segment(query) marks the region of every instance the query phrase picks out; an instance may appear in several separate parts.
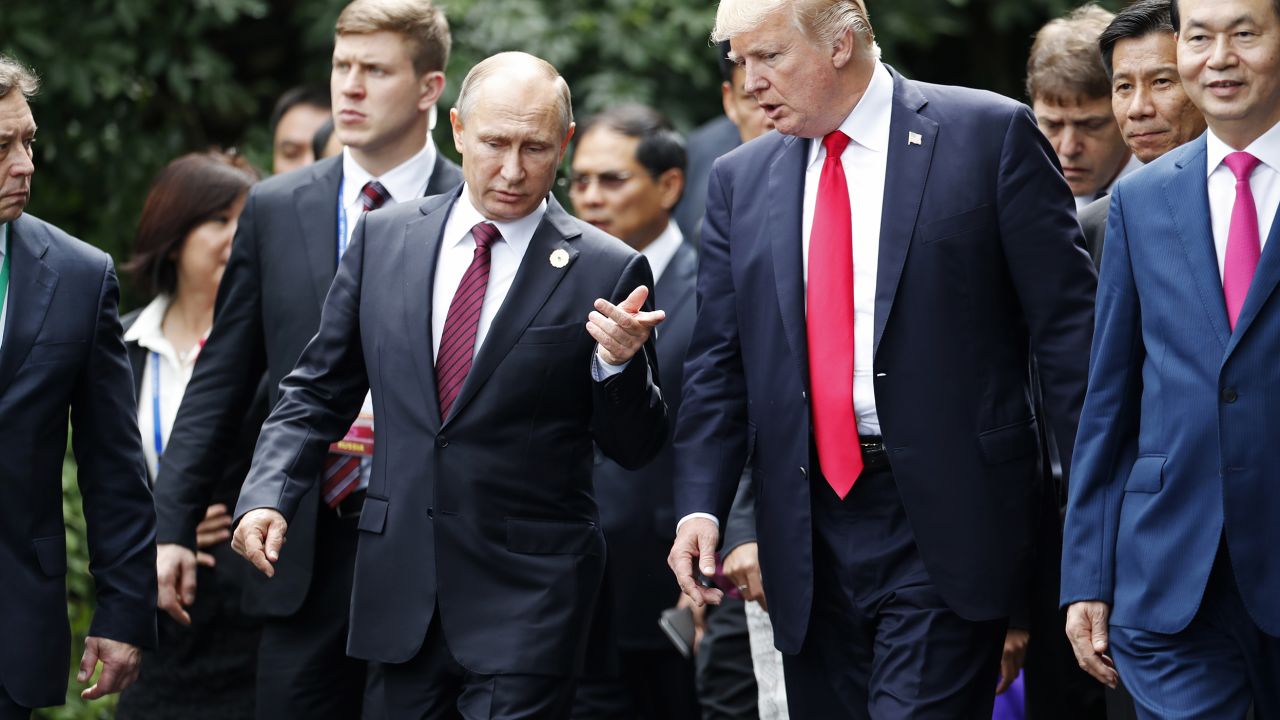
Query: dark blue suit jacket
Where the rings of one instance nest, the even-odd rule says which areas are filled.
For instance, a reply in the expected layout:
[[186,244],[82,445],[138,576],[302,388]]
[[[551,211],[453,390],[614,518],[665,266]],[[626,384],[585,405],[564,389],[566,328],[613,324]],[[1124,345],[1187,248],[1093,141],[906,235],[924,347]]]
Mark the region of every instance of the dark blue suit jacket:
[[[1028,383],[1028,350],[1034,350],[1041,370],[1045,400],[1057,436],[1070,448],[1085,384],[1095,276],[1073,214],[1071,195],[1027,107],[992,93],[913,82],[894,73],[894,92],[879,252],[874,335],[875,396],[885,444],[923,562],[949,607],[971,621],[1008,617],[1012,605],[1025,600],[1032,546],[1034,496],[1040,474],[1037,429]],[[700,259],[698,309],[677,433],[677,515],[711,511],[724,521],[746,457],[753,452],[761,566],[778,648],[797,653],[806,633],[813,592],[813,562],[808,473],[811,465],[801,217],[808,141],[774,132],[745,145],[719,160],[710,180]]]
[[0,464],[0,579],[0,685],[17,703],[30,708],[64,703],[71,646],[66,610],[67,554],[61,492],[69,413],[86,525],[97,606],[88,634],[147,647],[156,643],[155,517],[139,433],[130,370],[117,313],[118,287],[110,256],[25,213],[11,224],[11,281],[0,355],[0,436],[5,442],[5,461]]
[[[445,222],[458,192],[368,213],[360,222],[325,302],[319,331],[281,386],[281,398],[264,427],[236,511],[237,518],[252,508],[272,507],[293,519],[317,484],[328,445],[345,433],[370,389],[378,425],[373,468],[362,515],[352,597],[348,653],[355,657],[398,664],[417,655],[436,611],[453,657],[473,673],[568,675],[580,672],[588,627],[601,582],[606,551],[592,486],[592,442],[625,467],[636,468],[653,458],[668,437],[652,343],[622,372],[601,383],[593,380],[590,367],[595,345],[584,325],[596,297],[621,302],[637,285],[653,286],[647,261],[621,242],[568,215],[552,198],[447,419],[439,415],[432,347],[432,285]],[[563,250],[569,263],[557,268],[547,258]]]
[[1280,305],[1273,295],[1280,278],[1280,224],[1274,224],[1234,332],[1229,327],[1211,228],[1207,194],[1206,141],[1204,135],[1123,179],[1111,196],[1088,393],[1081,418],[1067,520],[1062,571],[1062,603],[1095,599],[1112,604],[1111,623],[1158,633],[1175,633],[1186,627],[1198,609],[1221,538],[1225,536],[1240,593],[1254,621],[1269,635],[1280,635],[1280,448],[1276,441],[1280,420],[1276,391],[1280,384]]

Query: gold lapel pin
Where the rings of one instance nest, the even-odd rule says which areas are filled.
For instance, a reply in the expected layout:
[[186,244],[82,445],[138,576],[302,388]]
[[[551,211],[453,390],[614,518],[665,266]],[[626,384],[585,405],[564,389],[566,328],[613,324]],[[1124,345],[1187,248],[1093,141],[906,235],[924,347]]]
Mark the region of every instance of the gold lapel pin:
[[914,132],[908,132],[908,145],[922,145],[922,138],[921,134]]
[[556,249],[550,254],[549,261],[552,266],[558,269],[563,268],[569,263],[569,254],[563,249]]

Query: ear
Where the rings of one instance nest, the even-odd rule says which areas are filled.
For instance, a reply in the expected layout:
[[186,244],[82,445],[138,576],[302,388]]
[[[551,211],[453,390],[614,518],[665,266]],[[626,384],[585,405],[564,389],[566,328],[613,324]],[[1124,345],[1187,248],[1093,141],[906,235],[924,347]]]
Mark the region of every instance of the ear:
[[426,112],[437,103],[446,85],[446,79],[444,73],[437,71],[432,71],[420,76],[420,95],[417,106],[420,111]]
[[450,111],[449,117],[456,151],[461,155],[465,155],[463,144],[463,126],[459,111],[455,106]]
[[736,108],[732,101],[734,89],[729,82],[721,82],[722,106],[724,114],[736,125],[738,121],[736,114]]
[[679,168],[670,168],[659,175],[655,182],[659,189],[661,205],[667,211],[672,210],[680,200],[685,183],[684,171]]
[[848,28],[837,38],[831,50],[832,65],[837,69],[842,69],[852,61],[862,50],[862,40],[854,34],[853,29]]
[[576,123],[571,122],[567,132],[562,142],[558,162],[562,162],[570,142],[576,130]]

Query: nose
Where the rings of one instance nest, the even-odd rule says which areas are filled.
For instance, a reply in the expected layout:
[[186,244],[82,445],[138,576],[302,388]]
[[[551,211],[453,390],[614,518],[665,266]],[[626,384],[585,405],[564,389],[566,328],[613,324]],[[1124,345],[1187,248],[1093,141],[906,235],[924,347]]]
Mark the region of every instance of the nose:
[[361,75],[355,65],[352,65],[344,72],[337,70],[333,71],[341,76],[339,80],[341,91],[344,96],[355,97],[363,96],[364,92],[364,88]]
[[503,155],[500,173],[503,180],[511,186],[517,185],[523,180],[525,173],[521,160],[520,149],[518,146],[514,146]]
[[34,155],[32,146],[26,145],[22,143],[17,143],[16,156],[14,161],[10,168],[10,174],[15,177],[19,178],[30,177],[34,172]]
[[579,184],[577,191],[580,203],[586,206],[597,206],[601,204],[603,197],[600,186],[599,179],[594,176],[590,176],[585,186]]
[[1063,157],[1074,157],[1083,153],[1083,142],[1084,136],[1082,132],[1071,124],[1066,124],[1059,135],[1057,146],[1058,153]]
[[1235,56],[1230,44],[1229,38],[1225,34],[1221,34],[1216,37],[1209,57],[1207,63],[1209,67],[1216,69],[1226,68],[1234,63]]
[[764,90],[767,86],[767,82],[762,74],[760,64],[748,58],[744,65],[744,91],[750,93],[756,93]]
[[1127,117],[1134,120],[1152,117],[1156,114],[1153,99],[1153,95],[1149,87],[1144,85],[1138,85],[1130,99],[1127,111]]

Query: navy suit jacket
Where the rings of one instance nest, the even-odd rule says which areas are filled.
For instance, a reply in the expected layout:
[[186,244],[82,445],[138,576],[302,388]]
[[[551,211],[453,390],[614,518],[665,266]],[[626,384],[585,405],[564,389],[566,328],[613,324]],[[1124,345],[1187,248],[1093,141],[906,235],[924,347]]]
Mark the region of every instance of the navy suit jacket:
[[[879,254],[874,333],[875,396],[884,442],[924,565],[949,607],[971,621],[1004,618],[1025,599],[1033,543],[1034,505],[1040,471],[1038,434],[1028,381],[1029,348],[1036,353],[1046,404],[1056,435],[1070,448],[1084,391],[1095,279],[1072,209],[1072,199],[1051,151],[1025,106],[992,93],[913,82],[895,74]],[[813,562],[809,485],[811,421],[801,248],[802,201],[809,142],[772,132],[735,150],[717,162],[709,186],[698,282],[699,313],[686,369],[684,400],[677,430],[677,515],[711,511],[724,521],[745,460],[753,451],[761,566],[778,648],[795,654],[804,639],[813,598]]]
[[[580,672],[588,627],[599,592],[606,552],[592,486],[593,443],[624,467],[638,468],[660,451],[668,432],[652,343],[621,372],[601,383],[591,378],[594,343],[584,325],[596,297],[621,302],[637,285],[653,286],[647,261],[621,242],[568,215],[552,198],[447,419],[439,415],[432,347],[432,287],[445,221],[462,188],[452,194],[369,213],[359,223],[325,303],[320,329],[281,388],[281,398],[264,427],[235,515],[266,506],[295,519],[304,498],[314,493],[328,445],[344,434],[371,388],[377,428],[372,475],[360,521],[347,653],[355,657],[392,663],[407,662],[419,652],[436,611],[453,657],[473,673],[570,674]],[[547,259],[562,250],[569,264],[558,268]]]
[[[242,463],[235,451],[265,372],[270,404],[276,402],[279,382],[290,372],[319,325],[322,305],[337,268],[337,197],[343,170],[340,155],[264,181],[252,187],[241,215],[228,264],[219,288],[213,326],[186,390],[157,475],[158,541],[195,547],[195,529],[218,492],[229,466]],[[259,616],[288,617],[302,606],[311,584],[319,490],[303,500],[304,509],[290,526],[291,547],[270,582],[256,571],[247,580],[244,609]],[[447,192],[462,183],[462,170],[439,154],[425,193],[431,195]]]
[[1280,636],[1280,445],[1276,441],[1280,418],[1275,392],[1280,383],[1280,303],[1273,295],[1280,278],[1280,224],[1274,224],[1233,333],[1229,327],[1211,227],[1207,192],[1206,139],[1204,135],[1123,179],[1111,195],[1089,383],[1076,448],[1076,469],[1070,489],[1062,570],[1062,603],[1097,599],[1111,604],[1113,624],[1160,633],[1175,633],[1188,626],[1199,606],[1221,538],[1225,537],[1240,594],[1253,620],[1269,635]]
[[67,553],[62,498],[62,468],[67,446],[68,414],[70,421],[97,604],[88,634],[151,648],[156,641],[155,517],[138,428],[130,370],[117,311],[118,287],[110,256],[25,213],[10,225],[11,281],[0,358],[0,438],[5,438],[5,461],[0,464],[0,618],[0,685],[15,702],[30,708],[64,703],[71,646],[66,606]]

